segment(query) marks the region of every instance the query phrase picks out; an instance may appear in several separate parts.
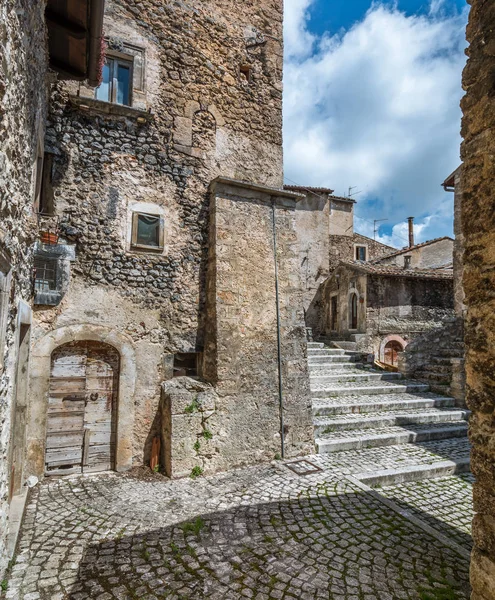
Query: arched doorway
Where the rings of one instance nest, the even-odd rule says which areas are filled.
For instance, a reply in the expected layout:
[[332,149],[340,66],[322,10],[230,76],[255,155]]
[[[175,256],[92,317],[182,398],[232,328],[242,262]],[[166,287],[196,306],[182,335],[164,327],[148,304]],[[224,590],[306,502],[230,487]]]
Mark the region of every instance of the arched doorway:
[[397,367],[398,365],[398,354],[404,351],[404,347],[400,342],[396,340],[391,340],[385,345],[384,352],[384,363],[392,366]]
[[336,295],[331,297],[331,331],[336,331],[337,329],[338,315],[338,298]]
[[349,323],[349,327],[354,330],[358,328],[358,298],[357,294],[353,293],[350,298],[350,304]]
[[67,343],[55,349],[52,354],[49,386],[45,462],[45,475],[56,475],[72,473],[107,471],[115,468],[116,430],[120,359],[118,351],[108,344],[90,340]]

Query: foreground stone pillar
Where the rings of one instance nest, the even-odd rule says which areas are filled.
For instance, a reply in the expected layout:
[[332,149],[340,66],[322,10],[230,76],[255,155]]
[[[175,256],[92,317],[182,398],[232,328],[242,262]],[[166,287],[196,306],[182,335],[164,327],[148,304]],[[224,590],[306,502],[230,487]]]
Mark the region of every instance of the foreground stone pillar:
[[207,311],[204,362],[204,378],[214,385],[218,396],[216,418],[223,435],[219,435],[220,453],[226,467],[273,459],[281,454],[275,260],[273,222],[276,230],[283,390],[283,414],[286,458],[301,455],[314,450],[302,290],[295,219],[296,203],[301,199],[298,194],[227,179],[216,179],[211,186],[210,209],[210,232],[207,291]]
[[469,60],[464,72],[463,83],[466,93],[461,105],[464,113],[462,132],[464,139],[462,150],[463,170],[462,226],[465,246],[464,273],[465,300],[467,308],[465,339],[466,348],[467,405],[473,412],[470,429],[470,437],[473,445],[472,466],[476,481],[474,488],[474,501],[476,514],[473,524],[474,547],[471,568],[471,580],[473,588],[473,600],[495,600],[495,199],[495,3],[491,0],[473,0],[467,34],[470,47],[468,52]]

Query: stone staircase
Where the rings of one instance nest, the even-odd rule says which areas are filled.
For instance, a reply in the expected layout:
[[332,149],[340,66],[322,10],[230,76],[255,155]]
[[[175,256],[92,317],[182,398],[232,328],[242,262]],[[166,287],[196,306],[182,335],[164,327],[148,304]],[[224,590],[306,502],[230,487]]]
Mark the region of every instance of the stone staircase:
[[[469,411],[457,407],[454,399],[431,392],[428,383],[404,379],[402,374],[378,371],[362,363],[362,354],[341,348],[339,343],[332,342],[332,348],[321,342],[308,342],[308,348],[315,440],[318,453],[325,454],[390,446],[459,439],[466,449],[467,423]],[[461,458],[464,470],[469,467],[468,451]]]

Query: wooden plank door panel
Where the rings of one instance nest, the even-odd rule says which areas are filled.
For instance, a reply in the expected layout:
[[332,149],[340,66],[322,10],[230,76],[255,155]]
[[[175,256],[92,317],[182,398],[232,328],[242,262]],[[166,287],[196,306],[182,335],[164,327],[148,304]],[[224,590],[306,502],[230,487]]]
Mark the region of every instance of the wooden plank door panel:
[[116,392],[118,388],[119,356],[116,350],[107,345],[94,342],[74,342],[57,349],[53,354],[49,390],[46,448],[46,474],[60,474],[66,472],[94,472],[108,470],[114,468],[115,444],[115,430]]

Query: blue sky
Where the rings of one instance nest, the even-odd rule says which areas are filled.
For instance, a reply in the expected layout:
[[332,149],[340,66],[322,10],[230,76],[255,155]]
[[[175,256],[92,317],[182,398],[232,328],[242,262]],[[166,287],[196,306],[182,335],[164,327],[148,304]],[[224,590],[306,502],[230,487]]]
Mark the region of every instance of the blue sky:
[[[348,29],[357,21],[363,18],[365,14],[371,6],[370,0],[319,0],[311,6],[309,11],[310,17],[309,29],[315,33],[322,34],[329,31],[336,34],[341,28]],[[430,2],[423,0],[400,0],[397,2],[389,1],[382,4],[395,5],[402,11],[407,15],[427,14],[430,9]],[[444,4],[443,8],[446,12],[451,13],[455,12],[460,13],[466,6],[466,0],[449,0],[449,2]]]
[[381,240],[402,247],[407,241],[407,216],[416,217],[416,237],[419,242],[443,235],[452,235],[453,196],[443,191],[439,184],[459,165],[461,77],[465,59],[465,28],[469,10],[464,0],[332,0],[285,0],[285,75],[284,120],[285,171],[287,182],[334,188],[337,194],[344,195],[350,186],[356,186],[357,200],[355,229],[366,235],[372,235],[374,219],[389,219],[380,228]]

